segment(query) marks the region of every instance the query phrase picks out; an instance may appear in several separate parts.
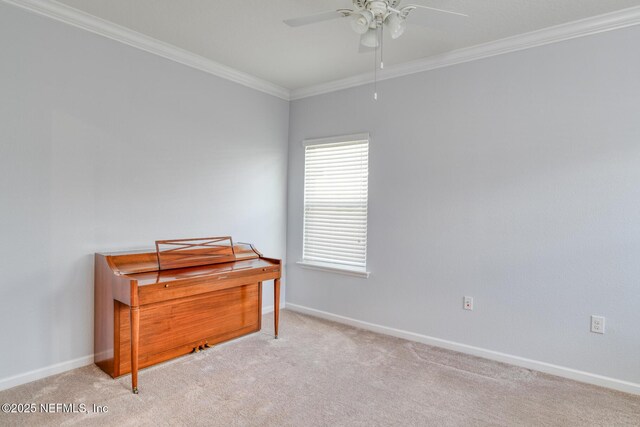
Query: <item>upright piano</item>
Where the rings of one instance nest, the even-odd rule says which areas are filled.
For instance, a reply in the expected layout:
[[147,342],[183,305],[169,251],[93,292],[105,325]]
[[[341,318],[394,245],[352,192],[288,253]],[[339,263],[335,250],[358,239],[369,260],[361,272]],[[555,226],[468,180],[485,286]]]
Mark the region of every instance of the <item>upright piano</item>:
[[265,257],[250,244],[234,244],[231,237],[205,238],[156,241],[155,250],[150,250],[95,254],[95,286],[94,360],[97,366],[114,378],[131,373],[133,393],[138,393],[138,370],[188,353],[201,351],[215,344],[261,330],[262,306],[262,282],[274,279],[274,335],[278,337],[279,301],[281,270],[281,260]]

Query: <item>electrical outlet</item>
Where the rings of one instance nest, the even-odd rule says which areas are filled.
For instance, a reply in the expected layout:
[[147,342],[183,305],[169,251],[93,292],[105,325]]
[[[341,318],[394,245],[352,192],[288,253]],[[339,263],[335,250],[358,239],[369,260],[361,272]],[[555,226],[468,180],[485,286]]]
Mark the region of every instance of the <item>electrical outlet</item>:
[[473,297],[467,296],[466,295],[463,299],[463,308],[466,310],[473,310]]
[[605,317],[601,316],[592,315],[591,318],[591,332],[594,333],[604,334],[605,332]]

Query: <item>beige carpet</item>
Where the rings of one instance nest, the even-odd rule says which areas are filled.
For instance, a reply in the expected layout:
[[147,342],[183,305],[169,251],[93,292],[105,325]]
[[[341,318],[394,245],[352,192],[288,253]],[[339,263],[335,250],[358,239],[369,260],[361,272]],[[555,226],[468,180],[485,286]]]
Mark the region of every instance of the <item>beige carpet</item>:
[[[510,426],[640,426],[640,397],[617,392],[470,356],[352,328],[284,310],[282,314],[280,340],[272,339],[272,315],[265,316],[262,332],[142,371],[140,375],[140,395],[131,394],[129,377],[113,380],[93,365],[0,392],[0,403],[85,403],[89,414],[0,414],[0,425],[97,425],[154,426],[158,425],[281,426],[471,426],[475,425]],[[91,413],[93,404],[108,406],[108,414]]]

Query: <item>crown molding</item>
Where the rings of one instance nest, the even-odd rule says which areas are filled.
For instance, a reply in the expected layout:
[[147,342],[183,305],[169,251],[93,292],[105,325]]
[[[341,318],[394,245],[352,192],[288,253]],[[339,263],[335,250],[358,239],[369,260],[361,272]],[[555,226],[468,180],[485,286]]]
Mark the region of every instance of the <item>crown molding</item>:
[[[373,72],[366,73],[334,81],[291,90],[177,47],[57,2],[53,0],[0,0],[6,3],[94,33],[216,76],[277,97],[286,100],[294,100],[323,94],[368,84],[373,82]],[[531,48],[640,24],[640,6],[604,14],[490,42],[392,66],[378,71],[378,81],[390,79]]]
[[[460,49],[434,56],[387,67],[383,70],[378,70],[377,81],[385,80],[481,59],[549,44],[632,26],[640,24],[640,6],[638,6],[538,30],[466,48]],[[330,82],[292,90],[290,96],[291,100],[300,99],[341,90],[372,83],[374,78],[372,72]]]
[[222,78],[265,93],[287,100],[290,98],[290,91],[270,82],[232,68],[201,56],[113,23],[52,0],[1,0],[7,3],[21,8],[94,33],[145,51]]

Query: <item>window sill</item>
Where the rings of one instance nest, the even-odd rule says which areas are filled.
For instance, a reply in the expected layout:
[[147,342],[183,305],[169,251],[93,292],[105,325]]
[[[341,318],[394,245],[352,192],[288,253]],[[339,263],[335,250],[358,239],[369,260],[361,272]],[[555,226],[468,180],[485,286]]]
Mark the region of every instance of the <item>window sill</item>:
[[324,263],[318,263],[303,261],[298,261],[297,264],[302,268],[314,270],[324,271],[347,275],[364,278],[368,278],[370,276],[370,272],[360,269],[355,268],[351,268],[347,266],[343,266],[334,264]]

